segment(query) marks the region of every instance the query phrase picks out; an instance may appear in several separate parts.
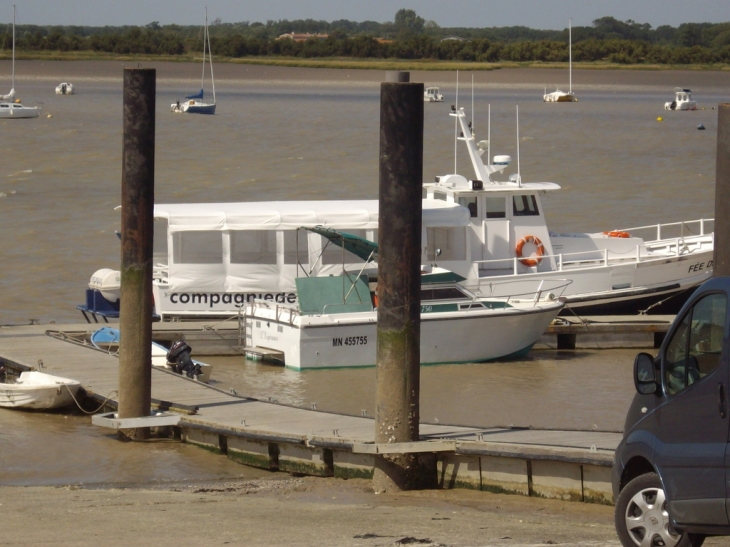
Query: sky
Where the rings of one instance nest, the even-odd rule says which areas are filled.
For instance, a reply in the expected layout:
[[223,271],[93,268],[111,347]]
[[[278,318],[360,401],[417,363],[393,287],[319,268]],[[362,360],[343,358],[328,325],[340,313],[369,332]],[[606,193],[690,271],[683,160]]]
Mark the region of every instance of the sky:
[[[623,21],[630,19],[640,23],[648,23],[654,28],[663,25],[677,26],[689,22],[730,22],[730,2],[726,0],[349,0],[207,0],[209,21],[219,18],[224,22],[311,19],[329,21],[344,19],[360,22],[368,20],[379,22],[393,21],[395,13],[400,8],[412,9],[427,21],[432,20],[442,27],[487,27],[524,26],[536,29],[565,29],[571,17],[575,26],[590,26],[593,20],[607,15]],[[12,5],[17,4],[17,24],[103,26],[144,25],[154,21],[164,24],[198,25],[203,22],[206,0],[0,0],[0,23],[12,22]]]

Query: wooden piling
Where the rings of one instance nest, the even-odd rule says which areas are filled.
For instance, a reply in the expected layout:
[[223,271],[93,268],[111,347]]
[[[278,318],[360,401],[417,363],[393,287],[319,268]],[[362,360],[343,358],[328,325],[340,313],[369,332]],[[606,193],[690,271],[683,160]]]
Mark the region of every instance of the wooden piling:
[[[152,69],[125,69],[123,93],[123,159],[122,182],[122,249],[120,319],[119,418],[131,418],[149,416],[151,407],[152,280],[153,211],[154,205],[155,115],[156,70]],[[149,430],[145,428],[123,430],[122,435],[128,439],[141,440],[149,437]]]
[[730,103],[719,104],[718,111],[718,123],[716,163],[715,210],[714,249],[713,276],[730,276],[730,233],[730,217],[725,209],[730,203]]
[[[388,74],[388,81],[381,84],[379,194],[378,327],[376,370],[376,443],[401,443],[419,441],[420,349],[420,279],[423,161],[423,84],[409,83],[408,73]],[[417,488],[423,484],[418,454],[383,454],[375,458],[373,488],[376,493]]]

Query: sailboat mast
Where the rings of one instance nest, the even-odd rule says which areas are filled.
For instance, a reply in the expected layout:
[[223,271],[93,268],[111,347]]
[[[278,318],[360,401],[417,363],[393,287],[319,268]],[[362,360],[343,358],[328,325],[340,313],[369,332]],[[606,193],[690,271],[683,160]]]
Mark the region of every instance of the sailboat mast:
[[201,85],[201,90],[205,89],[204,88],[205,67],[206,53],[207,26],[207,6],[205,9],[205,18],[204,37],[203,41],[204,45],[203,58],[202,68]]
[[209,63],[211,72],[211,76],[213,99],[213,104],[216,104],[215,85],[213,72],[212,55],[212,51],[210,43],[210,37],[208,28],[207,13],[207,7],[206,9],[206,31],[208,51]]
[[569,94],[573,95],[572,94],[572,19],[569,19]]
[[17,6],[13,5],[13,22],[12,45],[12,77],[11,94],[14,89],[15,77],[15,35],[16,11],[16,7]]

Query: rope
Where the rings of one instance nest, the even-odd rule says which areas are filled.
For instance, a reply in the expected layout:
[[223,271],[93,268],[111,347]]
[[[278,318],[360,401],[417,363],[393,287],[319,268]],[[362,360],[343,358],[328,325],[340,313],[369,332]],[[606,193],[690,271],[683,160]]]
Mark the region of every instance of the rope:
[[74,395],[73,391],[69,387],[68,385],[64,384],[62,385],[66,388],[79,409],[86,414],[90,415],[95,414],[105,406],[110,399],[112,395],[116,393],[118,394],[118,390],[114,390],[108,394],[102,403],[98,408],[93,411],[89,412],[84,409]]

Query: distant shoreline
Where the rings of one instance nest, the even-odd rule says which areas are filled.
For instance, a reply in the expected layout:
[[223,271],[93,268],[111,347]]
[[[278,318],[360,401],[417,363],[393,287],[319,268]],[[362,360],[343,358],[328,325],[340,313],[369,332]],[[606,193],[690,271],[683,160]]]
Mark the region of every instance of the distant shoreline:
[[[33,96],[32,88],[54,87],[62,82],[73,82],[80,93],[92,86],[116,86],[121,84],[124,68],[156,68],[158,89],[171,88],[187,89],[195,82],[200,83],[200,61],[171,62],[155,57],[150,60],[67,60],[61,61],[45,59],[16,61],[16,87],[25,97]],[[216,87],[222,91],[227,89],[289,87],[375,88],[382,82],[389,67],[374,67],[368,70],[348,68],[298,66],[292,67],[260,64],[216,63],[214,68]],[[690,87],[701,96],[715,95],[721,102],[730,101],[730,71],[690,70],[642,70],[630,69],[602,70],[585,69],[579,65],[573,69],[572,87],[579,94],[585,92],[618,93],[657,92],[672,96],[674,87]],[[403,66],[398,68],[411,71],[411,81],[439,87],[446,91],[455,89],[457,69],[461,85],[471,85],[472,75],[475,89],[506,90],[527,90],[540,94],[546,89],[568,88],[568,67],[522,66],[505,66],[498,70],[478,71],[465,62],[449,69],[429,70],[422,63],[412,63],[413,69]],[[10,85],[10,62],[0,60],[0,90]]]
[[[503,69],[545,69],[568,70],[568,63],[562,62],[551,63],[535,62],[504,62],[492,63],[428,60],[329,58],[304,59],[295,57],[277,57],[214,58],[215,64],[223,64],[304,68],[317,68],[363,70],[401,70],[437,72],[442,71],[491,71]],[[191,56],[167,55],[123,55],[92,52],[50,52],[16,52],[16,61],[88,61],[188,63],[194,60]],[[730,72],[730,65],[717,64],[711,65],[692,64],[687,65],[639,64],[623,64],[604,62],[582,62],[573,64],[573,70],[590,70],[689,71]],[[0,61],[10,60],[10,52],[0,53]]]

